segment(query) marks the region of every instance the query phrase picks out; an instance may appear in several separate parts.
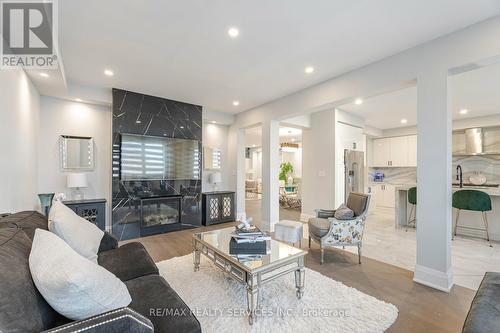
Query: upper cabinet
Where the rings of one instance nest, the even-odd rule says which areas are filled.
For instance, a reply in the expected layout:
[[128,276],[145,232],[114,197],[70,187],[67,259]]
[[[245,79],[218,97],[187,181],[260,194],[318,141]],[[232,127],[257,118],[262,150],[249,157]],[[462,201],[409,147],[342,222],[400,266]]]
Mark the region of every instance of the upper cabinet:
[[373,160],[372,167],[415,167],[417,160],[416,153],[417,155],[417,138],[415,134],[411,136],[406,136],[386,138],[377,139],[373,140]]

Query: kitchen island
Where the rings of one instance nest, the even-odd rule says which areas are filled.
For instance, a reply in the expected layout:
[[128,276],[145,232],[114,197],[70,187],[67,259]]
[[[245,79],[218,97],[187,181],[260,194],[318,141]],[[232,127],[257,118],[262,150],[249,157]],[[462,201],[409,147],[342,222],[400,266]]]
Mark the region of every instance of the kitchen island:
[[[487,213],[489,228],[490,239],[494,241],[500,241],[500,188],[495,187],[468,186],[461,188],[457,186],[452,187],[453,192],[470,189],[482,191],[490,195],[492,202],[492,211]],[[410,209],[410,205],[407,198],[408,191],[413,185],[402,185],[395,188],[395,226],[398,228],[406,228]],[[461,228],[460,227],[461,226],[476,228],[484,228],[484,226],[480,212],[461,211],[459,222],[459,228],[457,230],[457,235],[470,236],[475,237],[486,238],[486,235],[484,231]],[[456,212],[457,210],[453,209],[453,226],[455,222]]]

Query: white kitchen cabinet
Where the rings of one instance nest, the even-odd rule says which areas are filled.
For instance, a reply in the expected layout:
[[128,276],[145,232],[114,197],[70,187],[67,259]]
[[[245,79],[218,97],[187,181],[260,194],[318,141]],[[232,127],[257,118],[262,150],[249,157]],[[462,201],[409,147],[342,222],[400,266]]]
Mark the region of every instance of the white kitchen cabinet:
[[416,166],[416,135],[411,136],[404,136],[387,138],[373,139],[372,164],[373,167],[401,167]]
[[381,139],[377,139],[373,140],[373,166],[383,167],[385,166],[389,166],[389,162],[391,157],[391,147],[390,138],[383,138]]
[[417,135],[412,135],[408,137],[408,166],[415,167],[417,166]]
[[377,184],[375,187],[375,194],[376,198],[375,202],[377,207],[383,207],[394,208],[395,206],[395,186],[390,184],[384,183],[382,184]]

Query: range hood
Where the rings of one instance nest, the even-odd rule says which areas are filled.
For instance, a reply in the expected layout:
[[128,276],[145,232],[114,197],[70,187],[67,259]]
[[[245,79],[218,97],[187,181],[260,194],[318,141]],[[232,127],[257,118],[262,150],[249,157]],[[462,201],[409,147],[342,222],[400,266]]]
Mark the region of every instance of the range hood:
[[466,156],[489,155],[500,155],[500,126],[493,127],[477,127],[453,131],[453,156]]
[[485,153],[483,147],[484,142],[483,137],[483,128],[471,128],[465,130],[465,151],[466,155],[481,155]]

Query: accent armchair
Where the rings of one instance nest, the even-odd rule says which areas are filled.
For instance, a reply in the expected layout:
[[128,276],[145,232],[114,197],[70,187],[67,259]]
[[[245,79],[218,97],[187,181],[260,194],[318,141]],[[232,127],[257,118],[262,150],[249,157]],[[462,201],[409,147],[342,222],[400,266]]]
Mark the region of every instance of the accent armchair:
[[350,192],[346,204],[354,213],[354,218],[347,220],[339,220],[334,217],[336,210],[328,210],[320,209],[316,210],[316,218],[310,218],[308,222],[309,232],[309,249],[311,246],[311,239],[319,243],[321,250],[321,256],[320,263],[323,264],[324,260],[324,251],[326,247],[343,246],[357,246],[358,250],[358,262],[361,263],[361,252],[364,227],[369,205],[370,195],[361,193]]

